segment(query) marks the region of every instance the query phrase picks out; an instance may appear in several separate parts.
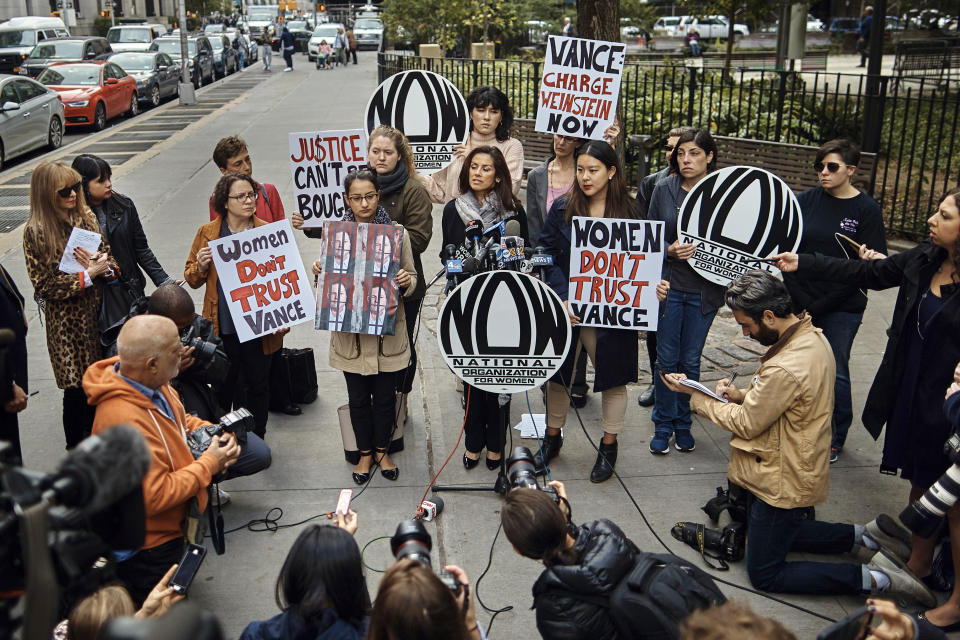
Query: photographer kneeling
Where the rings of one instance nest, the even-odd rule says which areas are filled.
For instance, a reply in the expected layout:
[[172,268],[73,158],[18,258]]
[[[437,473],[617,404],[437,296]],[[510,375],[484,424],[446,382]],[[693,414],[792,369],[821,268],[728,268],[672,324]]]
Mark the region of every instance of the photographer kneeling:
[[[754,587],[769,592],[824,594],[881,593],[935,607],[936,597],[896,556],[880,547],[888,541],[874,534],[864,535],[862,526],[814,521],[813,506],[827,499],[835,364],[829,343],[808,317],[798,317],[791,312],[791,299],[783,283],[767,272],[755,270],[742,275],[727,288],[726,301],[744,334],[769,347],[747,390],[738,389],[721,379],[715,393],[729,401],[720,401],[682,384],[684,374],[660,372],[661,379],[671,391],[691,395],[691,408],[732,434],[728,472],[729,482],[749,492],[746,557],[748,574]],[[861,546],[876,552],[869,564],[806,562],[786,562],[788,552],[832,554],[858,551]]]

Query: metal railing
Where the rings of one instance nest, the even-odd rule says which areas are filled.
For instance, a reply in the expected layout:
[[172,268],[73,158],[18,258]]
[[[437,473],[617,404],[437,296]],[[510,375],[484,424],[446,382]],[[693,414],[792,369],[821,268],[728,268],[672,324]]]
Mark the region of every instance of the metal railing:
[[[926,235],[926,220],[941,194],[960,182],[960,87],[922,78],[903,83],[890,76],[881,76],[872,84],[865,75],[818,72],[781,72],[765,70],[737,69],[725,76],[720,72],[683,66],[654,66],[627,64],[623,74],[620,108],[626,134],[639,133],[663,140],[670,129],[679,126],[701,126],[718,135],[818,146],[828,140],[843,136],[859,141],[865,131],[880,131],[880,145],[876,176],[871,192],[883,209],[888,230],[916,239]],[[495,85],[508,96],[517,118],[535,118],[542,65],[540,61],[429,58],[385,52],[379,54],[379,80],[408,69],[427,69],[447,77],[465,94],[478,85]],[[650,163],[655,168],[666,164],[659,144]],[[866,122],[869,101],[879,105],[874,122]],[[633,183],[640,162],[636,159],[628,161],[627,169]],[[868,95],[869,86],[877,87],[872,95]]]

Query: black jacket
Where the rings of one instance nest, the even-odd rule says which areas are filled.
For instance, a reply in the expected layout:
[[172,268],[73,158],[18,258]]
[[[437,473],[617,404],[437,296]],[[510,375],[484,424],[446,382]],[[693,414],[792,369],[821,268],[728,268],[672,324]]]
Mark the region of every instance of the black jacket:
[[613,640],[618,637],[614,621],[605,607],[576,598],[578,593],[591,598],[606,597],[633,568],[638,549],[615,524],[606,519],[581,525],[575,546],[581,560],[575,565],[556,565],[546,570],[540,575],[533,588],[534,603],[538,631],[545,640]]
[[[0,266],[0,329],[10,329],[14,335],[14,339],[10,345],[12,371],[9,372],[14,382],[29,394],[27,370],[27,351],[25,338],[27,331],[27,325],[24,313],[24,299],[10,275],[4,267]],[[10,399],[10,389],[2,389],[0,393],[0,399],[4,402]]]
[[[594,387],[594,393],[638,381],[638,332],[628,329],[596,328],[597,338]],[[553,258],[553,265],[547,269],[545,281],[565,302],[568,298],[571,249],[571,235],[572,224],[565,221],[567,198],[563,197],[555,200],[549,212],[540,237],[540,244]],[[571,348],[563,365],[553,379],[557,383],[569,386],[572,380],[575,350]],[[579,327],[573,327],[572,342],[574,346],[579,337]]]
[[[443,210],[441,225],[442,235],[442,245],[440,255],[442,262],[447,259],[445,248],[447,244],[452,244],[459,248],[463,246],[466,238],[465,234],[466,226],[461,219],[456,207],[456,199],[447,203]],[[507,216],[504,220],[517,219],[521,229],[521,236],[525,242],[525,247],[529,237],[528,226],[525,211],[518,203],[516,212],[504,211]]]
[[[917,331],[916,304],[918,299],[928,288],[933,276],[946,256],[946,251],[927,241],[909,250],[882,260],[844,260],[816,254],[800,254],[798,276],[844,281],[856,286],[878,290],[900,286],[890,327],[887,331],[888,341],[881,363],[868,395],[862,418],[863,424],[876,440],[892,414],[899,390],[902,386],[905,357],[900,348],[905,331]],[[953,372],[960,358],[960,285],[942,289],[943,305],[922,331],[925,336],[935,336],[935,340],[927,340],[921,377],[917,382],[914,403],[916,414],[924,425],[936,425],[944,422],[943,409],[943,396],[953,377]]]
[[156,286],[174,281],[164,270],[149,247],[137,210],[132,201],[124,196],[115,193],[98,207],[91,207],[96,214],[99,223],[121,272],[121,277],[138,297],[144,295],[146,283],[141,267],[146,272]]

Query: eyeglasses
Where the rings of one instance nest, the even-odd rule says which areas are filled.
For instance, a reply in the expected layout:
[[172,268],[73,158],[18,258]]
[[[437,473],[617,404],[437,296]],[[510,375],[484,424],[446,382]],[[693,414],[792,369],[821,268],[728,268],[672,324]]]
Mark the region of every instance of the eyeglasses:
[[247,192],[247,193],[235,195],[228,195],[227,197],[234,200],[238,202],[244,202],[250,200],[255,202],[258,198],[258,193],[254,192]]
[[371,192],[364,195],[352,195],[347,197],[349,201],[354,204],[358,204],[364,201],[376,201],[378,197],[378,193],[374,192]]
[[82,183],[78,181],[76,184],[65,187],[61,189],[56,192],[60,197],[65,198],[69,198],[74,192],[79,193]]
[[849,165],[832,162],[825,163],[819,162],[815,162],[813,167],[817,173],[822,173],[826,168],[829,173],[835,173],[839,171],[841,167],[847,167],[851,165]]

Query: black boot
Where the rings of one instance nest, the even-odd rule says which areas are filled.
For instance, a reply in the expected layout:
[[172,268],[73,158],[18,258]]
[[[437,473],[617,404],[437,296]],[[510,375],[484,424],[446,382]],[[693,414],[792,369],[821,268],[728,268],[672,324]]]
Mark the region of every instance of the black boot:
[[598,456],[590,476],[591,482],[600,483],[609,479],[613,474],[617,456],[618,445],[616,441],[610,444],[601,443],[599,447]]
[[551,435],[545,433],[540,446],[542,457],[539,451],[535,456],[534,461],[536,467],[540,469],[544,467],[554,458],[559,454],[563,441],[561,434]]
[[638,397],[638,402],[639,406],[644,407],[649,407],[653,405],[655,401],[654,396],[654,391],[655,387],[652,382]]

